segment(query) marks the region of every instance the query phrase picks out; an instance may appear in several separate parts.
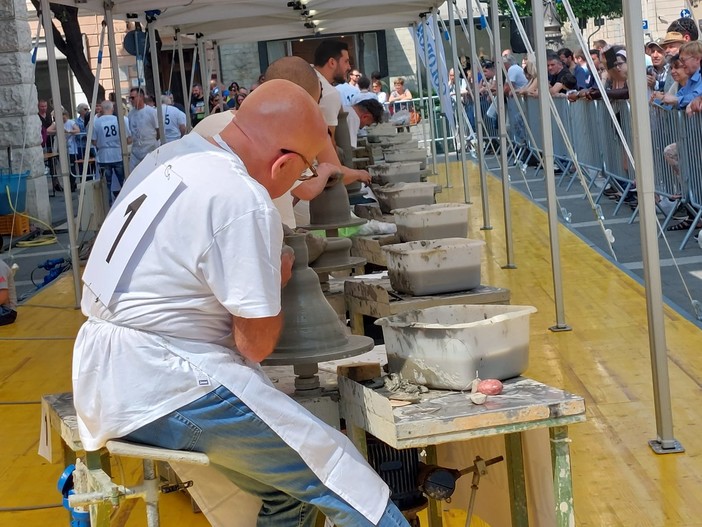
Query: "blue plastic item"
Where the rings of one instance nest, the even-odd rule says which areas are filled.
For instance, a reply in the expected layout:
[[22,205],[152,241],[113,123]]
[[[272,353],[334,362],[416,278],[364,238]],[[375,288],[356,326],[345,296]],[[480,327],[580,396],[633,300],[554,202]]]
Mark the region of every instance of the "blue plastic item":
[[7,195],[8,187],[14,208],[18,212],[24,212],[26,207],[26,181],[29,175],[29,170],[19,174],[5,173],[0,173],[0,215],[5,215],[14,214]]

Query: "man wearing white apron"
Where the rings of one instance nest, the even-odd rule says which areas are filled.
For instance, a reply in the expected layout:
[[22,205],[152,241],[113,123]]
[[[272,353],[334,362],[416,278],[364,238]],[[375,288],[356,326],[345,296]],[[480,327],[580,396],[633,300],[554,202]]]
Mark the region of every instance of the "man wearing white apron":
[[77,336],[73,360],[73,388],[81,441],[87,450],[97,450],[113,437],[168,448],[205,452],[214,466],[243,489],[263,500],[257,525],[313,527],[318,508],[338,526],[409,526],[389,498],[389,490],[345,437],[312,415],[269,383],[258,364],[274,350],[283,325],[279,290],[291,274],[292,259],[281,254],[282,238],[281,218],[270,200],[286,192],[326,142],[326,126],[315,103],[304,90],[285,80],[268,81],[248,97],[230,125],[210,141],[194,133],[159,150],[156,170],[152,162],[141,164],[126,184],[99,233],[84,274],[83,312],[89,317]]

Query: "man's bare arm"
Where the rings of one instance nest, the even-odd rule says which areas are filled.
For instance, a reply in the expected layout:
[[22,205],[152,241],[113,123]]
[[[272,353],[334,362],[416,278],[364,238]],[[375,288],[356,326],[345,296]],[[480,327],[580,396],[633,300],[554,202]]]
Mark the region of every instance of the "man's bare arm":
[[283,317],[282,312],[277,315],[272,317],[256,318],[245,318],[234,316],[232,318],[232,330],[236,347],[241,354],[248,359],[255,362],[261,362],[274,351],[282,330],[283,324]]

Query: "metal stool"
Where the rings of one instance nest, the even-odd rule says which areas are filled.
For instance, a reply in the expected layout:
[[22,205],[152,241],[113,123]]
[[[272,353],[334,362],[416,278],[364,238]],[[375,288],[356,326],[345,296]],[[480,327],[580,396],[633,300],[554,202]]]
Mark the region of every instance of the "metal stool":
[[[77,460],[73,476],[74,490],[68,497],[68,503],[71,508],[90,508],[90,526],[95,527],[109,527],[111,511],[125,499],[143,498],[146,504],[147,527],[156,527],[160,525],[158,506],[159,493],[164,491],[169,492],[190,486],[190,481],[182,485],[159,487],[155,466],[155,461],[178,462],[209,466],[209,457],[202,453],[166,449],[116,440],[106,442],[106,448],[110,455],[141,459],[143,460],[143,478],[140,484],[130,487],[114,484],[110,476],[99,466],[99,453],[89,453],[86,457],[88,465]],[[97,466],[93,467],[92,459],[98,459]]]

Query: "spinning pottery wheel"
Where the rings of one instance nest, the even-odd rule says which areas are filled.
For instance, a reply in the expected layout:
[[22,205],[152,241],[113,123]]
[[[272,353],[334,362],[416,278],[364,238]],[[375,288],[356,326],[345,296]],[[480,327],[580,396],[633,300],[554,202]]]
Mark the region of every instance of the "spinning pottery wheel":
[[295,257],[291,278],[282,293],[282,310],[284,318],[284,326],[278,345],[273,353],[264,361],[264,365],[293,365],[296,374],[295,387],[299,391],[319,390],[319,384],[317,363],[332,360],[350,357],[369,351],[374,345],[373,339],[363,336],[349,335],[333,309],[324,296],[317,274],[308,265],[308,254],[304,234],[295,234],[285,237],[285,243],[294,249]]

